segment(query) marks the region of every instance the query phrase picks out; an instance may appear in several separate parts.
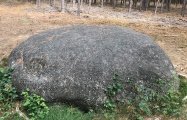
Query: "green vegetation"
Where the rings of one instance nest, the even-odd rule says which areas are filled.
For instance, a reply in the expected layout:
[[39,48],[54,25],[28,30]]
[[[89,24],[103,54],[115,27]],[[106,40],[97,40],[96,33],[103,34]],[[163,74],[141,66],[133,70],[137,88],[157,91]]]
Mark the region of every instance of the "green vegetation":
[[13,70],[12,68],[0,68],[0,107],[1,105],[0,110],[0,116],[4,116],[5,119],[8,115],[9,116],[10,113],[6,111],[11,111],[9,110],[13,109],[14,105],[14,101],[17,99],[18,95],[16,94],[16,90],[12,85],[11,78],[11,74]]
[[20,116],[18,112],[14,112],[13,114],[8,116],[4,118],[1,117],[0,120],[2,119],[3,120],[26,120],[24,118]]
[[45,99],[35,94],[31,94],[27,93],[29,92],[29,89],[27,89],[24,93],[23,91],[21,95],[25,96],[24,97],[23,104],[24,109],[30,118],[32,120],[43,118],[44,116],[48,114],[49,110],[49,109],[45,103],[44,100]]
[[57,105],[53,105],[49,106],[49,114],[47,115],[42,119],[40,120],[91,120],[94,116],[94,114],[90,112],[88,113],[84,113],[82,112],[77,108],[70,106],[63,105],[59,104],[55,104]]
[[[1,105],[0,112],[0,119],[11,119],[12,116],[14,119],[18,119],[20,117],[15,113],[17,112],[12,112],[13,110],[15,111],[15,103],[18,97],[17,92],[16,94],[16,89],[12,86],[11,77],[12,79],[11,75],[13,71],[13,69],[11,68],[0,68],[0,107]],[[26,109],[26,114],[27,112],[31,119],[32,120],[33,120],[37,118],[41,118],[48,113],[49,109],[48,108],[44,102],[44,99],[39,96],[35,94],[33,94],[29,95],[28,90],[26,92],[22,92],[23,97],[24,95],[23,104],[24,102],[23,107],[25,111]]]
[[109,110],[113,110],[115,109],[118,102],[121,102],[114,99],[117,94],[121,92],[123,87],[122,86],[121,79],[119,77],[118,73],[116,72],[113,77],[114,84],[113,82],[113,84],[108,86],[104,91],[108,98],[108,99],[104,101],[104,107],[108,109]]
[[187,78],[184,77],[179,75],[180,83],[179,89],[180,95],[180,99],[183,99],[186,95],[187,97]]
[[[163,115],[168,116],[172,116],[177,118],[180,117],[186,117],[184,111],[186,107],[184,103],[185,101],[181,100],[187,95],[187,83],[185,82],[181,79],[180,82],[180,86],[179,91],[175,91],[171,90],[172,88],[170,84],[167,83],[167,82],[160,79],[156,80],[153,84],[151,88],[150,88],[143,84],[141,85],[137,83],[138,82],[132,80],[128,80],[128,85],[132,86],[132,90],[135,94],[134,96],[126,98],[127,99],[118,100],[114,101],[116,93],[120,93],[123,88],[118,75],[117,73],[114,74],[115,82],[111,85],[109,85],[105,91],[106,94],[108,98],[104,103],[104,107],[110,112],[114,110],[120,112],[119,114],[126,114],[128,119],[137,120],[135,119],[142,120],[143,120],[145,115],[146,116]],[[167,88],[171,88],[165,92],[160,92],[165,90]],[[115,110],[116,109],[114,108],[118,108],[118,110]]]
[[[53,105],[49,105],[49,110],[48,114],[47,114],[42,118],[38,118],[35,120],[90,120],[94,119],[95,116],[96,118],[96,114],[90,112],[88,113],[84,113],[77,108],[71,106],[67,106],[62,104],[57,104]],[[22,117],[20,117],[20,116],[16,111],[14,114],[8,117],[7,116],[5,120],[26,120]]]
[[[127,82],[127,85],[131,85],[133,91],[137,95],[123,99],[119,99],[118,97],[125,87],[122,80],[116,71],[113,77],[113,84],[109,85],[104,91],[107,97],[107,98],[104,102],[104,107],[107,109],[97,112],[93,110],[87,113],[82,112],[77,108],[60,104],[46,105],[43,98],[35,94],[30,94],[28,89],[24,92],[22,92],[23,100],[18,102],[18,95],[16,93],[16,89],[12,86],[11,77],[13,70],[12,68],[0,68],[0,120],[23,120],[27,119],[23,116],[21,116],[20,112],[28,116],[32,120],[76,120],[101,120],[105,119],[109,120],[122,119],[142,120],[146,117],[158,116],[162,115],[162,118],[168,118],[172,117],[180,118],[184,118],[186,114],[184,110],[186,110],[186,101],[182,100],[183,98],[187,96],[187,80],[185,77],[179,76],[180,82],[179,90],[174,92],[169,90],[164,93],[159,92],[166,88],[172,87],[165,82],[163,80],[159,79],[155,82],[151,88],[150,88],[145,85],[138,85],[137,82],[129,79]],[[20,106],[15,106],[19,102]],[[19,110],[15,110],[18,107]]]

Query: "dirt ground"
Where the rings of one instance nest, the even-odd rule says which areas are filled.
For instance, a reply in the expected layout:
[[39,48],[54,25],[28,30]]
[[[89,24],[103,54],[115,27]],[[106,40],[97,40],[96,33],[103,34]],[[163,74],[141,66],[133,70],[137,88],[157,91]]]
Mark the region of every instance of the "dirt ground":
[[27,3],[23,4],[4,4],[0,4],[0,60],[4,57],[8,56],[12,50],[14,48],[29,37],[40,32],[45,30],[57,28],[65,26],[78,25],[116,25],[121,26],[128,27],[145,34],[153,38],[167,54],[173,63],[178,73],[182,75],[187,77],[187,17],[181,17],[179,13],[179,8],[172,9],[170,13],[166,13],[154,15],[154,11],[145,11],[141,12],[134,10],[130,13],[127,12],[127,9],[118,8],[114,10],[112,8],[108,7],[101,8],[97,6],[92,7],[90,11],[89,11],[87,6],[83,5],[82,10],[81,16],[79,17],[76,16],[76,9],[71,6],[67,7],[66,13],[62,13],[51,7],[46,4],[42,4],[40,9],[36,10],[36,5]]

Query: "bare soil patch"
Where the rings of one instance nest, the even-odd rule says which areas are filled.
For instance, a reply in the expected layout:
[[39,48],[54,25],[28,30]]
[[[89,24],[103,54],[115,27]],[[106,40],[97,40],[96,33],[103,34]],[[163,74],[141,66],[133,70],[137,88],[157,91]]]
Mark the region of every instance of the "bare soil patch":
[[27,3],[27,4],[8,5],[4,4],[0,4],[0,60],[4,57],[9,55],[13,48],[14,48],[29,37],[40,32],[45,30],[57,28],[65,26],[85,24],[83,25],[115,25],[128,27],[133,29],[139,32],[146,34],[154,39],[164,50],[172,61],[178,73],[183,75],[187,77],[187,17],[181,17],[178,13],[174,12],[153,15],[153,12],[148,11],[140,12],[134,9],[130,14],[125,10],[121,9],[123,8],[118,8],[114,10],[109,7],[101,8],[96,6],[91,8],[91,10],[88,14],[88,6],[83,6],[83,11],[80,18],[76,16],[76,8],[68,7],[71,8],[67,10],[67,13],[61,13],[45,4],[42,4],[42,6],[38,11],[35,5]]

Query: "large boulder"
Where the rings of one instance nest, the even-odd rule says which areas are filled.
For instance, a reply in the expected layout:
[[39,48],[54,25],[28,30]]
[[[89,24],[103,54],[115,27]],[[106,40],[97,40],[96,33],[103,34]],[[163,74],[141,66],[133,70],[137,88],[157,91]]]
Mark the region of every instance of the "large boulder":
[[[13,73],[13,82],[19,93],[28,88],[33,92],[45,98],[46,102],[69,102],[87,109],[91,107],[93,108],[102,106],[103,102],[106,98],[104,91],[107,87],[109,85],[113,83],[112,77],[117,70],[119,74],[123,79],[123,83],[130,78],[136,81],[140,84],[144,84],[150,87],[155,80],[159,78],[169,83],[172,82],[176,89],[178,86],[178,81],[175,79],[176,75],[174,68],[168,57],[164,52],[150,37],[127,28],[114,26],[73,26],[71,27],[67,27],[51,30],[34,35],[14,49],[10,55],[9,60],[9,65],[15,69]],[[129,89],[132,87],[129,87],[121,93],[124,97],[129,95],[132,91]]]

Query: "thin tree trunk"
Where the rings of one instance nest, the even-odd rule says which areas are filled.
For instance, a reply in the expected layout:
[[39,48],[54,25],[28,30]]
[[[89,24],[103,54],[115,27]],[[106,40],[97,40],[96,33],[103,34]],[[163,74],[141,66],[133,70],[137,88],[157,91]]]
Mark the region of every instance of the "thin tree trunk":
[[126,0],[123,0],[123,8],[127,7],[126,6]]
[[52,6],[52,0],[49,0],[49,5]]
[[55,6],[55,0],[49,0],[49,5],[53,7]]
[[113,9],[115,9],[116,4],[116,0],[113,0]]
[[90,14],[91,6],[91,2],[93,1],[89,0],[89,12]]
[[74,9],[75,4],[75,0],[73,0],[72,6]]
[[155,16],[157,11],[158,5],[160,2],[160,0],[158,0],[156,5],[155,14]]
[[83,0],[80,0],[80,8],[82,8],[83,2]]
[[161,12],[160,10],[161,14],[163,12],[164,0],[162,0],[161,7]]
[[80,16],[80,0],[78,0],[77,9],[77,16]]
[[133,5],[136,9],[137,3],[138,1],[137,0],[133,0]]
[[183,3],[181,11],[181,15],[184,17],[185,10],[187,2],[187,0],[184,0]]
[[64,0],[65,8],[67,8],[68,0]]
[[149,0],[146,0],[146,6],[145,4],[146,10],[147,11],[149,4]]
[[154,7],[156,7],[155,3],[158,1],[154,0]]
[[65,1],[63,0],[61,0],[61,12],[65,12]]
[[141,11],[142,10],[142,6],[143,0],[140,0],[140,6],[139,10]]
[[129,8],[128,12],[130,13],[132,8],[133,2],[133,0],[129,0]]
[[53,3],[53,7],[55,7],[55,2],[57,1],[54,0]]
[[105,1],[101,0],[101,8],[103,8],[103,2]]
[[168,9],[168,13],[170,11],[171,7],[171,0],[169,0]]
[[96,4],[97,0],[94,0],[94,4]]
[[41,7],[40,6],[40,0],[36,0],[37,8]]
[[108,4],[108,0],[106,0],[105,4],[107,5]]
[[168,12],[170,11],[171,1],[172,0],[166,0],[166,8]]
[[52,6],[52,2],[53,1],[49,0],[49,5]]
[[108,0],[108,4],[113,5],[113,0]]

